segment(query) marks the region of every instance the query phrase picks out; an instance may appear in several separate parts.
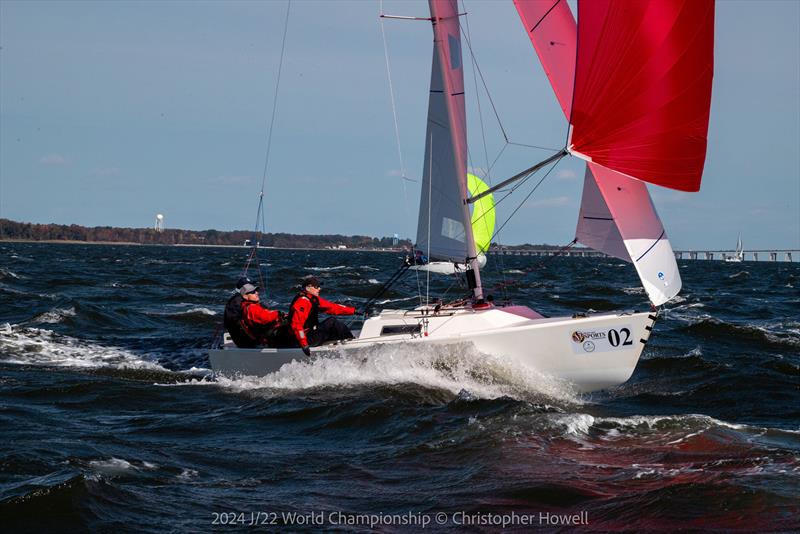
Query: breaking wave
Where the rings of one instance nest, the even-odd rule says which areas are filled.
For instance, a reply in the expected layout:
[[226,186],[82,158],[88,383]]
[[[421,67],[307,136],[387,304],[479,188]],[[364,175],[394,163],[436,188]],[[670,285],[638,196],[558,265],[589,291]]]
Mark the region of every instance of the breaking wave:
[[109,367],[119,369],[139,369],[169,372],[157,362],[145,359],[141,356],[117,347],[104,346],[81,340],[44,329],[16,326],[5,324],[0,329],[0,361],[6,363],[62,367],[93,368]]
[[419,346],[383,345],[361,351],[357,354],[342,352],[336,357],[319,358],[311,362],[293,361],[276,372],[264,377],[243,376],[232,378],[218,375],[215,383],[232,392],[257,391],[266,396],[279,396],[286,392],[324,388],[356,388],[410,384],[457,395],[464,391],[477,398],[492,399],[503,397],[532,401],[548,398],[564,403],[582,403],[581,397],[568,383],[540,373],[528,367],[514,365],[502,358],[481,353],[469,345],[437,346]]
[[76,316],[76,310],[74,306],[69,308],[56,308],[54,309],[36,316],[29,322],[34,323],[48,323],[52,324],[61,322],[67,318]]

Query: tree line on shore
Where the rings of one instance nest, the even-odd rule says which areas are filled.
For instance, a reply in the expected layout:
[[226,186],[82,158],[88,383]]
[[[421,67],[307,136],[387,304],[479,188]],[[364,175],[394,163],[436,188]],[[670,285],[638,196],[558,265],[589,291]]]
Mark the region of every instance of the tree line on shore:
[[0,240],[51,241],[113,242],[126,243],[172,245],[238,245],[251,244],[256,238],[261,246],[284,248],[327,248],[344,246],[348,248],[410,248],[410,240],[401,240],[395,245],[392,237],[381,237],[333,235],[317,235],[274,233],[261,233],[257,235],[253,232],[240,230],[234,231],[165,229],[160,231],[150,228],[125,228],[105,226],[87,227],[78,225],[40,224],[19,222],[0,218]]
[[[126,228],[105,226],[87,227],[78,225],[40,224],[20,222],[0,218],[0,240],[43,241],[110,242],[152,245],[251,245],[255,237],[254,231],[235,230],[235,231],[166,229],[159,231],[152,228]],[[375,237],[363,236],[291,234],[285,233],[258,233],[257,240],[261,246],[281,248],[336,248],[340,247],[368,249],[411,249],[411,240],[401,238],[395,245],[393,237]],[[558,249],[558,246],[543,244],[502,245],[498,243],[491,243],[490,252],[502,249],[511,251],[519,249]]]

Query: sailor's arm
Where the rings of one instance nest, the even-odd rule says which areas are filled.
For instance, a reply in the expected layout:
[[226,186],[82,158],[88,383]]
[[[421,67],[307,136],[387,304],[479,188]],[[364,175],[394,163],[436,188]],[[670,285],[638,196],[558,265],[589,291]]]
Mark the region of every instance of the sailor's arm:
[[356,313],[356,309],[352,307],[340,305],[326,300],[318,296],[320,311],[325,313],[333,315],[352,315]]
[[270,324],[279,320],[279,312],[267,309],[258,304],[254,304],[246,307],[246,317],[249,322],[256,324]]

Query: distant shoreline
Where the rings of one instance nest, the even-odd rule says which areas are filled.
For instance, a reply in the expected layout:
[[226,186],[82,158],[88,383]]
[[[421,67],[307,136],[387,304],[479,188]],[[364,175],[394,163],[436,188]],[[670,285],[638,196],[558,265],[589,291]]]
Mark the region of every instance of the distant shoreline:
[[[53,244],[82,245],[110,245],[133,246],[162,247],[185,247],[208,248],[227,248],[250,249],[252,245],[212,245],[185,243],[169,244],[138,243],[134,242],[98,241],[62,240],[36,240],[14,239],[0,239],[0,243]],[[282,247],[260,246],[261,249],[284,250],[295,250],[343,252],[381,252],[402,253],[404,249],[380,248],[345,248],[341,249],[335,248],[303,247]]]

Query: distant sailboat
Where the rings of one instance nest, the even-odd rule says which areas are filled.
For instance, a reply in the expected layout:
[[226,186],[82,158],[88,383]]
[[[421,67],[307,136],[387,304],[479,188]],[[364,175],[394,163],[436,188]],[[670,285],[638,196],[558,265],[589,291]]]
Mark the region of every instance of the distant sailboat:
[[741,233],[738,234],[736,250],[733,256],[726,256],[725,259],[726,262],[744,262],[744,253],[742,241],[741,237]]

